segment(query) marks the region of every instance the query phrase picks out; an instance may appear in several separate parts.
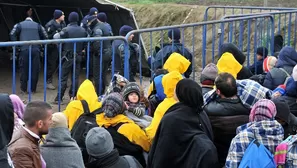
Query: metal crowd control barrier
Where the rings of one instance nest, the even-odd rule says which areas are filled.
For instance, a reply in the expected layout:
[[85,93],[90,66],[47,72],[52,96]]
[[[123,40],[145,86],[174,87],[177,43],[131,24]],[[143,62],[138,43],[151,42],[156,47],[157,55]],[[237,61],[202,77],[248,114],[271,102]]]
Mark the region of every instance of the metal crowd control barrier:
[[[270,24],[274,25],[274,20],[272,16],[267,14],[251,16],[230,19],[210,21],[188,24],[171,26],[167,26],[154,28],[135,30],[132,31],[127,34],[126,39],[128,39],[130,35],[134,34],[138,34],[142,36],[147,45],[148,46],[144,46],[148,48],[152,57],[154,55],[153,46],[160,42],[160,46],[161,50],[166,46],[170,45],[170,46],[174,47],[175,43],[165,44],[164,31],[170,30],[174,28],[181,28],[181,44],[183,47],[183,55],[185,51],[185,43],[191,43],[191,52],[193,56],[192,63],[192,67],[193,71],[192,76],[195,81],[196,76],[197,76],[195,72],[196,66],[201,67],[199,62],[196,62],[197,58],[201,58],[202,68],[204,68],[207,62],[214,62],[216,57],[215,51],[219,52],[220,46],[227,38],[224,37],[224,32],[229,30],[224,26],[224,24],[242,21],[250,21],[251,24],[253,19],[254,20],[265,18],[269,19]],[[207,25],[212,25],[213,27],[212,31],[213,35],[211,39],[206,39],[206,34],[203,33],[203,28]],[[125,74],[127,77],[129,71],[129,67],[128,60],[125,60]],[[191,39],[185,39],[185,34],[191,36]],[[207,47],[211,46],[212,48],[211,52],[208,52]],[[272,37],[273,35],[274,27],[272,26],[270,32],[272,32]],[[215,27],[220,27],[221,29],[217,32]],[[273,53],[273,39],[271,42],[272,51]],[[142,79],[142,74],[140,70],[140,82]],[[202,54],[197,49],[197,48],[202,49]],[[142,35],[144,33],[150,33],[146,36]],[[212,55],[211,59],[205,55]],[[164,57],[163,52],[158,52]],[[188,31],[185,29],[189,28],[192,30]],[[139,65],[141,68],[141,60]],[[174,36],[174,31],[171,35]],[[216,46],[219,48],[216,51]],[[247,37],[248,40],[251,37]],[[153,36],[154,38],[155,41],[153,41]]]
[[[102,47],[103,41],[121,40],[123,41],[125,48],[124,53],[125,51],[125,57],[127,57],[129,52],[128,43],[124,37],[118,36],[112,37],[87,38],[62,39],[52,40],[44,40],[28,41],[6,42],[1,42],[0,47],[13,47],[13,66],[12,71],[13,75],[12,84],[12,93],[16,94],[16,58],[17,48],[20,46],[29,46],[28,53],[29,60],[28,79],[28,99],[30,102],[32,97],[31,88],[32,84],[31,80],[32,76],[32,45],[44,45],[44,69],[43,90],[44,94],[43,97],[44,101],[47,101],[47,81],[46,77],[47,73],[47,61],[48,57],[47,55],[48,45],[52,44],[57,45],[59,52],[59,70],[58,89],[57,93],[59,98],[58,105],[59,111],[61,107],[61,84],[62,66],[62,62],[64,55],[62,54],[63,48],[63,44],[68,43],[73,43],[73,53],[79,53],[76,49],[77,43],[82,43],[86,44],[86,78],[89,78],[89,69],[90,59],[93,55],[90,55],[90,43],[96,41],[100,41],[101,44],[99,52],[101,56],[103,51]],[[73,82],[75,80],[76,58],[77,54],[73,54],[72,79]],[[102,89],[102,66],[100,66],[99,88]],[[112,47],[112,60],[114,60],[115,56],[115,49],[116,48]],[[76,87],[74,82],[73,83],[72,90],[72,94],[75,94]],[[114,74],[114,61],[112,61],[112,75]],[[100,57],[100,65],[102,65],[102,57]],[[71,95],[75,97],[76,95]]]
[[[275,21],[277,20],[277,25],[274,25],[274,27],[278,27],[278,31],[274,33],[282,35],[284,40],[284,45],[289,45],[295,48],[296,50],[296,43],[297,39],[296,35],[297,27],[297,8],[296,10],[287,11],[269,12],[264,14],[268,14],[273,16]],[[237,17],[243,17],[255,15],[262,15],[265,13],[253,13],[251,14],[242,14],[229,16],[225,16],[224,18]],[[258,24],[260,24],[260,28],[259,30],[262,36],[262,31],[265,30],[263,27],[268,26],[262,22]],[[283,20],[283,23],[280,22]],[[292,39],[293,36],[293,41]],[[288,20],[287,18],[288,16]]]

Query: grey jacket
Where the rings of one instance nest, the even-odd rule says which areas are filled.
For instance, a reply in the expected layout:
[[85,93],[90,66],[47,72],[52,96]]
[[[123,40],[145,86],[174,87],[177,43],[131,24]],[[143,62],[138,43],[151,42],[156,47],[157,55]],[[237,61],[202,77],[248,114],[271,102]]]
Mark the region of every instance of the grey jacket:
[[128,118],[132,120],[139,126],[143,129],[147,128],[150,124],[152,120],[152,117],[151,117],[147,115],[141,116],[143,117],[138,117],[133,114],[133,113],[126,110],[125,113],[125,114]]
[[41,153],[47,165],[45,166],[48,168],[79,168],[83,168],[84,166],[82,155],[82,154],[76,142],[71,136],[69,130],[66,128],[58,127],[60,128],[50,128],[44,144],[41,147]]

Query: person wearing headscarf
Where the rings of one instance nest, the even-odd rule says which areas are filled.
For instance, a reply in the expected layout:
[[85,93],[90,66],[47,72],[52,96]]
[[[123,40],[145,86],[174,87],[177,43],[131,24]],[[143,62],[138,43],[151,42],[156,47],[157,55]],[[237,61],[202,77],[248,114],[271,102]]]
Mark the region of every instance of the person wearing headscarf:
[[206,114],[202,109],[203,104],[202,89],[195,81],[188,79],[180,80],[176,86],[174,99],[179,102],[169,108],[162,119],[157,131],[148,159],[148,168],[162,168],[166,167],[175,168],[210,168],[208,167],[214,168],[219,167],[216,147],[214,145],[207,134],[207,132],[211,132],[211,127],[210,122]]
[[280,51],[279,55],[275,68],[274,68],[268,72],[266,76],[264,81],[263,86],[272,90],[273,90],[279,86],[279,85],[284,84],[287,78],[291,76],[294,67],[297,63],[297,53],[293,47],[287,46],[286,46]]
[[12,138],[14,127],[14,109],[11,100],[7,94],[0,94],[0,115],[1,113],[0,122],[0,132],[1,136],[0,141],[0,167],[3,168],[11,168],[13,167],[11,159],[9,154],[8,153],[7,146],[11,140]]
[[244,154],[248,147],[251,142],[255,139],[261,144],[262,144],[272,153],[274,153],[276,148],[278,144],[282,142],[284,137],[284,131],[281,124],[275,119],[277,112],[275,104],[270,100],[266,99],[262,99],[257,102],[252,108],[249,117],[250,122],[237,128],[237,135],[233,139],[230,146],[228,155],[226,161],[225,168],[231,168],[238,167],[242,159]]
[[23,121],[23,116],[25,109],[25,105],[21,99],[19,98],[20,97],[14,94],[13,94],[9,95],[9,96],[13,105],[14,111],[14,120],[15,118],[14,123],[15,121],[14,131],[15,131],[22,127],[25,123]]

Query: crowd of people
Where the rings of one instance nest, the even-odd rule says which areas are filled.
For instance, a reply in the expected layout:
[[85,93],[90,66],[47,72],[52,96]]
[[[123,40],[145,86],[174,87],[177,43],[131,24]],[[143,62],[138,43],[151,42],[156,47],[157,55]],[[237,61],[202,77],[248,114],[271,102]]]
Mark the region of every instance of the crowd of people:
[[[166,167],[187,168],[240,168],[247,167],[254,168],[297,167],[297,111],[297,53],[294,48],[287,46],[282,48],[277,56],[268,56],[268,50],[264,47],[260,47],[256,50],[257,61],[249,67],[245,66],[246,57],[233,43],[226,43],[221,46],[218,61],[207,65],[201,72],[200,83],[190,79],[192,71],[192,55],[187,48],[180,43],[180,29],[172,29],[167,33],[172,42],[156,52],[149,60],[154,75],[146,95],[142,87],[136,83],[133,77],[136,71],[130,71],[130,81],[121,75],[123,69],[121,60],[116,62],[117,73],[113,77],[108,87],[100,90],[98,86],[98,57],[94,57],[93,71],[95,82],[87,79],[80,85],[76,84],[76,92],[69,92],[71,100],[63,112],[54,112],[52,108],[47,102],[33,101],[25,105],[17,95],[0,94],[0,111],[2,115],[0,125],[1,142],[0,163],[0,168],[67,168],[71,167],[78,168],[162,168]],[[91,8],[89,14],[82,21],[81,28],[78,24],[78,14],[74,12],[69,15],[69,25],[65,28],[51,33],[52,38],[76,38],[90,34],[94,37],[99,37],[112,34],[111,27],[101,19],[106,17],[102,14],[97,16],[98,9]],[[45,30],[37,24],[27,24],[33,21],[29,18],[24,22],[17,24],[11,34],[15,35],[19,33],[23,36],[21,29],[35,25],[37,32],[46,34]],[[102,56],[109,54],[108,48],[115,45],[118,49],[118,58],[122,59],[123,45],[119,40],[112,43],[104,43],[102,47],[106,47]],[[58,10],[54,14],[55,18],[52,22],[61,24],[64,19],[63,12]],[[62,68],[69,69],[62,74],[68,76],[72,68],[72,60],[68,64],[64,62]],[[123,26],[120,31],[120,35],[124,36],[133,29],[128,26]],[[63,78],[61,98],[66,90],[67,78]],[[53,89],[51,73],[48,77],[48,87]],[[131,65],[135,64],[133,57],[129,57]],[[67,52],[75,52],[66,45]],[[77,46],[80,51],[84,49],[82,44]],[[138,47],[131,43],[130,49]],[[98,56],[97,50],[93,50],[93,54]],[[51,52],[56,53],[54,45]],[[23,52],[28,52],[26,47]],[[21,87],[26,88],[24,83]],[[47,31],[52,30],[50,26]]]
[[[292,47],[288,46],[283,47],[278,56],[268,56],[268,50],[263,47],[257,48],[258,61],[250,67],[244,67],[245,57],[237,47],[230,43],[222,44],[222,52],[217,64],[211,63],[206,66],[201,73],[200,85],[195,81],[188,78],[191,74],[185,75],[191,64],[191,60],[177,52],[173,52],[166,58],[162,68],[157,68],[146,97],[143,88],[136,83],[130,81],[118,74],[114,75],[104,95],[98,98],[95,86],[87,78],[79,87],[76,95],[63,112],[53,112],[52,108],[47,102],[33,101],[25,105],[17,95],[0,94],[0,98],[2,118],[0,123],[1,145],[0,167],[7,168],[46,168],[62,167],[93,168],[120,168],[130,167],[137,168],[146,167],[150,168],[165,167],[189,168],[194,167],[200,168],[275,167],[295,167],[297,159],[297,135],[296,103],[297,95],[297,64],[293,65],[293,60],[297,60],[297,53]],[[268,80],[273,82],[270,88],[264,87]],[[264,83],[258,83],[264,77]],[[285,66],[289,68],[278,71]]]

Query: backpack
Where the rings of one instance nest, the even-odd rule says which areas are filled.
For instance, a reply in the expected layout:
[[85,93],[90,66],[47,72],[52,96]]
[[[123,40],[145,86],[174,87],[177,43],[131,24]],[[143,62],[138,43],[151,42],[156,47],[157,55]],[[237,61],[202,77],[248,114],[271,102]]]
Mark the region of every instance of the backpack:
[[282,74],[285,78],[284,82],[281,84],[285,84],[285,86],[288,80],[291,76],[287,71],[286,69],[282,68],[274,68],[270,71],[271,77],[273,79],[277,78],[277,76],[276,76],[279,70],[279,72],[282,72]]
[[255,139],[249,144],[249,145],[247,149],[244,154],[239,166],[239,168],[276,168],[276,164],[275,164],[273,155],[264,145],[260,143]]
[[146,167],[146,163],[144,158],[143,151],[142,147],[138,145],[133,143],[125,136],[119,133],[118,134],[118,130],[124,123],[120,123],[115,126],[111,126],[105,129],[111,134],[111,135],[113,139],[115,149],[117,149],[119,153],[120,157],[121,156],[129,155],[132,156],[144,167]]
[[84,163],[87,163],[89,158],[89,156],[87,152],[85,143],[85,139],[87,135],[88,131],[95,127],[98,127],[98,125],[96,121],[96,115],[101,113],[103,112],[102,108],[97,109],[91,113],[89,109],[88,104],[85,100],[81,100],[81,101],[83,108],[83,112],[74,124],[74,125],[71,131],[71,136],[77,143],[82,153]]

